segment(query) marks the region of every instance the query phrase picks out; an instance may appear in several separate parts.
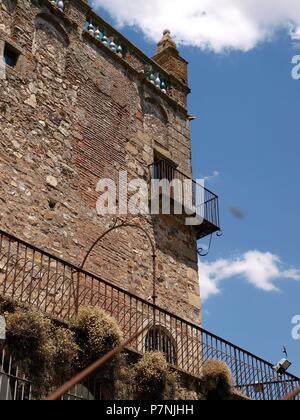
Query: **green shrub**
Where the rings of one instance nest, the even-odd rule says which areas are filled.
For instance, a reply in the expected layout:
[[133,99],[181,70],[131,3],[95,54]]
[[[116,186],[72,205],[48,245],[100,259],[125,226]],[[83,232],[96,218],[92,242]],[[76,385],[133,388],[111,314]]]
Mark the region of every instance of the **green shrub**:
[[140,399],[153,399],[158,400],[175,399],[177,383],[176,375],[172,373],[163,354],[158,352],[151,352],[144,355],[135,366],[135,381]]
[[81,310],[74,324],[74,329],[76,333],[77,342],[81,350],[80,353],[80,359],[82,367],[86,367],[107,353],[114,348],[121,344],[122,340],[122,332],[114,319],[109,316],[106,312],[99,308],[88,307]]
[[79,347],[76,342],[74,332],[65,328],[60,327],[52,329],[52,338],[54,346],[54,351],[52,363],[53,376],[53,380],[55,384],[60,385],[64,382],[72,378],[72,377],[78,368],[79,356]]
[[52,325],[51,321],[39,313],[31,311],[18,310],[14,313],[8,314],[6,318],[7,326],[7,345],[15,360],[23,371],[33,380],[35,387],[35,392],[39,394],[47,391],[51,385],[50,375],[52,364],[53,355],[55,350],[51,339]]
[[[18,308],[12,313],[7,313],[14,310],[9,301],[1,300],[6,314],[7,328],[7,346],[15,361],[23,372],[31,379],[34,385],[33,391],[35,396],[45,395],[52,388],[60,385],[73,376],[79,369],[84,368],[102,356],[121,343],[122,335],[120,330],[115,321],[102,310],[95,308],[87,308],[82,310],[74,324],[74,331],[55,325],[50,319],[38,312]],[[99,374],[106,382],[110,382],[115,375],[121,356],[115,358],[113,362],[104,367]]]
[[201,379],[202,380],[206,395],[208,400],[216,400],[229,399],[232,393],[232,374],[228,366],[223,362],[216,360],[210,360],[203,364]]
[[16,311],[18,307],[16,303],[11,299],[9,298],[5,298],[0,296],[0,314],[3,315],[7,313],[12,313]]
[[18,309],[15,313],[8,314],[6,317],[7,325],[7,346],[17,364],[20,368],[33,382],[33,391],[35,396],[41,396],[46,394],[55,386],[59,386],[72,377],[78,368],[78,358],[79,348],[76,343],[74,333],[68,329],[55,326],[50,319],[38,312]]

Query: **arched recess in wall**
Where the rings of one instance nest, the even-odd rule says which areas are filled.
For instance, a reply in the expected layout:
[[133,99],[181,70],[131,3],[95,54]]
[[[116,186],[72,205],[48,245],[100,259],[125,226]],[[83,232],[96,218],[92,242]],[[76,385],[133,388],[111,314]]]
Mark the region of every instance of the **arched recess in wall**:
[[66,56],[69,43],[69,38],[67,33],[65,30],[52,16],[45,13],[42,13],[37,16],[35,23],[35,31],[33,41],[33,54],[40,65],[48,68],[55,73],[61,75],[64,73],[66,64]]
[[168,363],[175,365],[177,364],[177,353],[175,341],[172,336],[170,332],[165,328],[159,325],[151,328],[147,333],[145,340],[145,352],[154,352],[158,351],[164,354]]
[[15,15],[17,6],[17,0],[2,0],[1,3],[2,3],[2,7],[0,6],[1,11],[0,14],[0,25],[3,26],[5,32],[10,33],[12,29]]
[[17,4],[17,0],[2,0],[3,2],[4,7],[6,11],[10,14],[14,14],[14,13],[16,10]]
[[146,98],[143,105],[145,118],[144,119],[144,129],[146,134],[151,138],[153,142],[153,146],[157,145],[167,150],[169,149],[169,141],[168,136],[169,122],[168,115],[166,111],[163,106],[154,99],[150,97],[151,98]]

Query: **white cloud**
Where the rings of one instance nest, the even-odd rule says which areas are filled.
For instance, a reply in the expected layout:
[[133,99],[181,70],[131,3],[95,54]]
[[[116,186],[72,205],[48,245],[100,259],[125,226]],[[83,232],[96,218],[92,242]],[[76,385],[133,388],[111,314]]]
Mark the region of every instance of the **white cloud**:
[[291,35],[292,39],[296,41],[300,40],[300,27],[295,27],[297,28],[292,28],[291,31]]
[[300,271],[293,268],[288,269],[284,269],[283,264],[279,257],[270,253],[264,253],[257,251],[249,251],[240,257],[232,259],[221,259],[214,262],[207,262],[199,261],[199,274],[202,299],[206,300],[210,297],[221,293],[221,283],[226,280],[236,277],[242,277],[256,288],[268,292],[273,292],[280,291],[276,283],[285,279],[300,281]]
[[204,181],[210,181],[215,178],[219,177],[220,174],[218,170],[217,172],[216,169],[212,174],[212,175],[207,176],[203,177]]
[[188,0],[184,2],[180,0],[132,0],[128,1],[120,0],[91,0],[94,7],[100,6],[107,10],[115,20],[117,25],[121,27],[127,25],[141,29],[148,38],[156,42],[162,37],[162,31],[167,28],[171,30],[179,44],[212,49],[218,53],[226,49],[234,49],[246,51],[255,47],[258,43],[270,39],[278,29],[285,28],[293,38],[300,38],[300,0]]

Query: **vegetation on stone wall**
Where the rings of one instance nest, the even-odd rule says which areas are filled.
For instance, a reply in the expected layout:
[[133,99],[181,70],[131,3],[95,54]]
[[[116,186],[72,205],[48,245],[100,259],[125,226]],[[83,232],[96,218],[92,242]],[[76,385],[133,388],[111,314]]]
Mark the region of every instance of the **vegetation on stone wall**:
[[116,321],[100,308],[94,307],[88,307],[83,309],[82,309],[73,324],[73,328],[76,334],[76,339],[80,349],[80,359],[81,367],[85,368],[86,367],[104,355],[113,348],[121,344],[122,338],[122,333]]
[[149,353],[146,353],[137,363],[134,368],[135,373],[134,378],[137,388],[137,392],[140,399],[167,400],[175,399],[177,387],[177,377],[171,370],[163,354],[156,352]]
[[179,386],[177,390],[176,396],[176,400],[181,401],[197,401],[202,399],[200,393],[195,391],[196,390],[192,390]]
[[[122,342],[122,333],[115,320],[104,311],[98,308],[88,307],[81,310],[70,326],[60,324],[37,312],[15,305],[14,302],[0,297],[0,314],[5,314],[7,325],[7,334],[6,347],[11,354],[23,373],[32,380],[34,397],[45,396],[50,390],[60,385],[72,377],[75,373],[91,364]],[[111,397],[120,400],[128,399],[139,400],[196,400],[203,399],[214,400],[231,399],[233,391],[232,375],[228,367],[225,363],[215,360],[208,361],[203,365],[201,381],[192,381],[185,374],[185,380],[171,369],[162,353],[150,352],[139,359],[137,355],[129,360],[127,354],[122,354],[116,357],[96,374],[95,378],[98,385],[102,385]],[[200,382],[202,383],[200,393]]]
[[[82,369],[90,365],[114,348],[120,345],[123,339],[122,333],[116,321],[102,309],[95,307],[86,307],[81,310],[73,323],[72,327],[75,332],[77,343],[80,349],[79,356],[80,368]],[[125,355],[121,354],[114,357],[112,361],[108,363],[96,373],[95,378],[98,384],[102,386],[105,390],[108,396],[114,397],[116,390],[116,384],[121,370],[126,364]]]
[[[52,388],[61,384],[72,377],[77,371],[86,367],[122,342],[122,334],[116,322],[102,310],[97,308],[85,308],[81,310],[76,320],[72,323],[71,328],[59,326],[43,314],[15,306],[12,300],[0,299],[0,313],[5,314],[7,325],[7,335],[6,346],[16,362],[27,376],[31,378],[34,384],[34,392],[36,396],[43,395]],[[101,372],[101,376],[110,383],[115,376],[115,372],[122,360],[121,356],[116,358]]]
[[36,312],[29,311],[25,311],[18,309],[15,313],[11,313],[6,315],[7,329],[7,337],[6,344],[14,359],[19,365],[22,371],[33,379],[35,386],[35,394],[47,392],[51,385],[51,373],[52,361],[55,350],[53,342],[51,339],[52,333],[52,326],[51,321],[40,314]]
[[12,313],[16,311],[17,307],[17,306],[14,300],[7,298],[5,298],[0,296],[0,314],[8,313]]
[[233,391],[233,385],[232,374],[228,366],[223,362],[216,360],[210,360],[205,362],[202,369],[202,373],[201,377],[204,389],[204,392],[207,400],[222,400],[231,399]]
[[58,386],[70,379],[79,368],[79,356],[80,348],[76,342],[75,333],[69,329],[61,327],[53,328],[52,333],[52,338],[55,349],[53,356],[52,363],[53,367],[52,372],[53,383]]

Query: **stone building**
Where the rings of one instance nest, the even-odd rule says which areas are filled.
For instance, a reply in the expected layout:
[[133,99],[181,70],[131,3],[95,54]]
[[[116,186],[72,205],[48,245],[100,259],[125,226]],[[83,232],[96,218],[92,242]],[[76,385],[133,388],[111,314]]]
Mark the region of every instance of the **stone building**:
[[[85,0],[0,0],[0,300],[9,298],[50,315],[53,322],[65,323],[74,317],[82,306],[99,306],[115,318],[125,337],[144,331],[129,347],[137,356],[155,349],[165,353],[168,362],[184,374],[197,380],[201,377],[203,363],[211,358],[227,362],[235,377],[235,387],[254,399],[275,399],[299,383],[299,379],[291,375],[279,376],[266,385],[265,379],[274,377],[273,365],[201,328],[201,302],[197,264],[197,240],[219,231],[218,197],[200,185],[201,223],[191,226],[186,223],[186,214],[178,215],[175,210],[177,197],[173,186],[167,193],[172,202],[171,214],[143,215],[114,214],[102,215],[98,212],[99,181],[108,178],[115,181],[118,187],[119,206],[124,184],[118,184],[120,173],[126,173],[128,180],[144,180],[150,185],[154,178],[185,181],[192,179],[190,131],[190,119],[187,108],[188,84],[188,63],[181,56],[169,31],[165,31],[152,60],[94,12]],[[0,383],[15,383],[14,389],[21,390],[30,383],[17,375],[18,368],[2,351],[0,361]],[[195,192],[197,183],[192,183],[192,205],[199,204]],[[166,191],[159,189],[158,194],[161,199]]]
[[[112,217],[99,217],[95,207],[100,194],[95,190],[99,179],[111,178],[117,181],[120,171],[128,171],[128,178],[149,178],[149,165],[156,161],[163,161],[189,179],[192,175],[189,118],[187,108],[188,83],[187,62],[181,57],[169,32],[165,31],[153,61],[94,13],[85,1],[72,0],[59,4],[50,1],[2,0],[0,20],[0,54],[4,58],[5,74],[0,82],[1,164],[0,204],[1,228],[45,251],[78,265],[91,245],[110,225]],[[196,240],[203,235],[203,229],[198,227],[198,231],[188,226],[179,217],[158,215],[140,218],[137,222],[147,230],[155,243],[157,258],[157,305],[200,324],[200,300],[197,265]],[[145,299],[152,297],[152,268],[151,249],[142,232],[134,229],[124,229],[111,233],[97,247],[85,267],[100,276]]]

